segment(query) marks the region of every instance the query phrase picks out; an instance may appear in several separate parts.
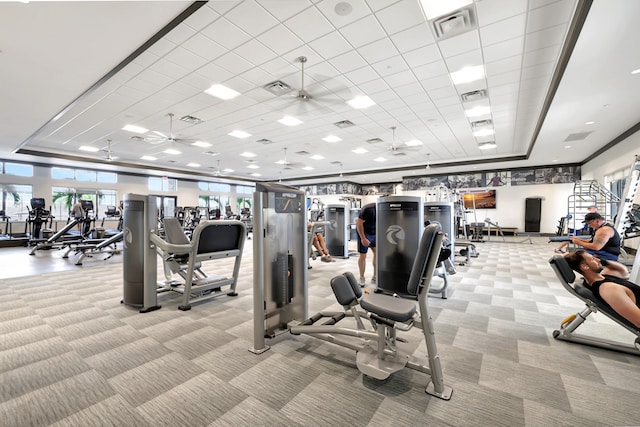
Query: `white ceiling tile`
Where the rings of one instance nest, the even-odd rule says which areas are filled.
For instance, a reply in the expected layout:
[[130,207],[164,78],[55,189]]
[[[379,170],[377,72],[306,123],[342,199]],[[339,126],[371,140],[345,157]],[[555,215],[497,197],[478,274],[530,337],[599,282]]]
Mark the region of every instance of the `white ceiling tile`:
[[279,20],[283,21],[291,17],[312,6],[312,2],[308,0],[298,0],[294,1],[286,0],[254,0],[260,4]]
[[165,55],[165,59],[175,63],[186,69],[191,70],[196,69],[208,62],[208,60],[180,46]]
[[356,85],[357,85],[377,79],[379,77],[377,73],[369,66],[365,66],[356,70],[343,74],[347,78]]
[[172,50],[178,45],[166,39],[161,39],[152,44],[147,51],[148,52],[158,56],[163,56]]
[[254,39],[238,47],[233,52],[254,65],[260,65],[274,58],[276,54],[266,46],[258,41]]
[[426,21],[418,1],[401,1],[377,12],[376,15],[383,27],[389,35],[394,34],[403,30],[410,26],[413,26],[423,22],[426,27]]
[[425,79],[420,79],[420,83],[424,88],[427,91],[451,85],[452,83],[450,78],[448,74],[446,75],[441,75],[436,77]]
[[371,12],[364,0],[350,0],[348,3],[352,8],[351,12],[346,15],[337,14],[336,6],[346,3],[342,0],[324,0],[324,1],[316,3],[316,7],[320,10],[327,19],[331,21],[336,28],[340,28],[370,14]]
[[330,22],[315,8],[309,8],[296,15],[291,18],[287,19],[284,23],[292,32],[305,42],[309,42],[321,37],[332,31],[334,29]]
[[566,30],[566,24],[562,24],[556,26],[544,29],[539,31],[528,33],[525,38],[525,51],[536,50],[555,45],[560,45],[563,41]]
[[549,79],[553,72],[555,63],[551,62],[541,64],[537,65],[523,68],[522,76],[521,76],[523,80],[528,80],[534,78],[544,78]]
[[486,62],[486,58],[483,58],[482,50],[479,49],[471,51],[465,53],[448,58],[445,60],[447,67],[450,72],[457,71],[465,67],[472,66],[481,65]]
[[517,71],[512,71],[500,74],[498,74],[487,77],[487,82],[488,80],[489,87],[498,86],[518,82],[520,79],[520,70],[515,70]]
[[196,34],[196,31],[192,28],[188,26],[184,24],[179,25],[170,31],[165,37],[168,40],[178,45],[184,42]]
[[200,75],[210,80],[212,84],[215,83],[220,83],[225,81],[235,75],[229,71],[224,69],[218,65],[214,63],[209,63],[196,71],[196,74]]
[[353,49],[340,33],[336,32],[332,32],[309,43],[312,48],[326,60],[347,52]]
[[339,31],[348,42],[355,48],[356,48],[380,39],[386,36],[384,31],[378,22],[373,16],[370,15],[362,19],[346,26],[340,29]]
[[560,24],[569,22],[571,19],[574,8],[575,8],[574,1],[568,0],[560,1],[535,9],[529,11],[527,19],[527,32],[534,32]]
[[198,12],[191,15],[183,22],[198,32],[220,17],[219,13],[209,7],[209,4],[206,4],[198,10]]
[[328,62],[338,70],[342,73],[346,73],[360,68],[369,64],[355,51],[351,51],[331,59]]
[[483,53],[485,62],[491,62],[521,54],[523,51],[523,45],[524,37],[512,39],[499,43],[489,46],[483,47]]
[[551,46],[541,49],[533,51],[526,52],[524,55],[523,66],[528,67],[540,64],[551,62],[555,62],[557,59],[561,45]]
[[475,3],[478,17],[478,22],[481,27],[513,16],[519,14],[525,13],[527,6],[527,0],[511,0],[507,1],[501,0],[483,0]]
[[[134,65],[138,65],[144,68],[146,68],[156,62],[161,56],[151,52],[145,51],[134,60],[133,63]],[[129,72],[128,67],[126,67],[120,72]]]
[[367,62],[372,63],[378,62],[391,57],[395,56],[399,53],[393,44],[387,39],[382,39],[377,41],[359,48],[358,52]]
[[521,14],[480,28],[480,35],[483,45],[485,46],[493,44],[517,37],[522,37],[525,33],[525,28],[526,22],[525,15]]
[[395,91],[398,95],[404,99],[407,104],[412,104],[413,97],[423,98],[427,97],[426,96],[423,91],[422,87],[418,82],[412,81],[405,84],[399,84],[393,86]]
[[225,69],[229,71],[235,75],[241,74],[251,68],[253,68],[253,64],[236,54],[232,52],[227,53],[216,60],[216,64]]
[[280,57],[277,57],[270,61],[259,66],[268,73],[272,75],[277,79],[279,79],[285,76],[290,76],[293,74],[297,75],[299,72],[299,63],[289,62]]
[[185,68],[173,62],[169,61],[162,57],[155,65],[154,63],[153,69],[159,73],[174,79],[178,79],[188,74],[188,69]]
[[384,77],[384,79],[390,87],[395,87],[412,83],[417,82],[413,74],[410,70],[406,70],[399,73],[394,74],[390,75]]
[[377,71],[379,75],[383,77],[389,75],[395,74],[409,70],[407,66],[402,57],[399,55],[394,57],[372,64],[372,67]]
[[276,26],[257,37],[257,39],[279,55],[282,55],[290,51],[303,45],[305,43],[287,28],[283,26]]
[[517,55],[511,57],[502,59],[498,61],[490,62],[485,63],[485,69],[487,76],[504,73],[510,71],[518,70],[521,68],[523,59],[521,55]]
[[427,80],[438,76],[447,75],[447,84],[451,83],[448,76],[449,72],[445,64],[441,61],[437,61],[429,64],[418,67],[412,69],[416,76],[420,80]]
[[255,37],[278,24],[278,21],[270,14],[258,3],[254,1],[243,1],[236,7],[228,12],[224,17],[230,20],[247,33]]
[[208,2],[205,7],[209,7],[215,12],[221,15],[226,13],[233,8],[238,6],[243,0],[218,0],[220,1]]
[[392,35],[391,39],[401,53],[403,53],[414,50],[427,45],[431,45],[435,43],[432,33],[427,25],[423,23],[417,25]]
[[373,81],[360,84],[358,86],[359,89],[370,97],[376,102],[376,95],[389,89],[389,86],[382,80],[373,80]]
[[228,49],[232,49],[242,44],[251,39],[251,36],[226,19],[222,18],[217,20],[202,30],[201,33]]
[[489,91],[490,96],[498,96],[512,94],[518,94],[519,88],[519,84],[510,83],[512,84],[496,85],[491,85],[490,88],[490,93]]
[[201,34],[196,34],[196,35],[183,43],[182,46],[192,52],[200,55],[209,60],[213,60],[226,52],[226,49],[209,38]]
[[409,52],[405,52],[403,56],[408,65],[412,68],[422,65],[438,61],[442,59],[440,52],[436,44],[430,44],[432,45],[425,46]]
[[473,30],[466,33],[443,40],[438,43],[438,45],[442,55],[445,59],[451,57],[456,56],[471,51],[479,50],[480,46],[480,38],[477,30]]

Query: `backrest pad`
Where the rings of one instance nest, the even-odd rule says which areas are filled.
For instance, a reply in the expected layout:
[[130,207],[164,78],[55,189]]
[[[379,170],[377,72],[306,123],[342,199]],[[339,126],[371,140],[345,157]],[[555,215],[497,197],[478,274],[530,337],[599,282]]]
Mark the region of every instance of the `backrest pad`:
[[434,267],[439,256],[440,247],[434,248],[434,244],[437,239],[438,233],[441,233],[439,224],[431,223],[425,228],[419,244],[418,250],[414,260],[407,286],[408,293],[412,295],[417,295],[424,276],[427,271],[428,266]]

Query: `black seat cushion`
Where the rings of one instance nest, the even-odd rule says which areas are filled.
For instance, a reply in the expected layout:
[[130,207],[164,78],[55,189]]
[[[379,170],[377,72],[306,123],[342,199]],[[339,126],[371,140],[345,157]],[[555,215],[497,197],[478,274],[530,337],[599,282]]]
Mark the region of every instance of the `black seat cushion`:
[[411,319],[416,312],[417,309],[415,301],[411,300],[398,298],[382,294],[367,294],[369,295],[364,295],[360,302],[360,306],[366,311],[377,314],[381,317],[395,321],[401,322],[405,322]]

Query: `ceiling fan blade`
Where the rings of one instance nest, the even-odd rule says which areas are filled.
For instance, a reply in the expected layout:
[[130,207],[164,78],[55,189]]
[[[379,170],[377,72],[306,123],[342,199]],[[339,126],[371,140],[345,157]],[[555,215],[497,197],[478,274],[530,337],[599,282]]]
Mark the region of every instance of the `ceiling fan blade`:
[[152,132],[160,137],[165,138],[165,139],[169,137],[168,136],[161,132],[157,131],[152,131]]

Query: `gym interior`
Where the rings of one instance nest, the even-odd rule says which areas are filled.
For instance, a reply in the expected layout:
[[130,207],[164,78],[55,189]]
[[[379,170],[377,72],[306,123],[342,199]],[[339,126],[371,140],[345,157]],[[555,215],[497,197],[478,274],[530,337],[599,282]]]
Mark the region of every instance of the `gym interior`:
[[[55,71],[72,70],[73,54],[51,61],[62,68],[20,75],[16,48],[29,57],[37,52],[15,40],[0,52],[11,64],[0,71],[11,105],[2,106],[10,125],[0,127],[2,210],[0,226],[0,423],[4,426],[92,425],[457,426],[639,425],[640,331],[580,293],[580,277],[567,272],[554,249],[584,227],[583,218],[593,206],[623,235],[621,259],[637,284],[640,276],[637,252],[640,230],[640,137],[637,113],[638,57],[614,64],[623,97],[602,73],[580,70],[587,51],[608,51],[609,35],[594,43],[593,27],[622,13],[601,1],[467,1],[430,19],[428,1],[233,1],[220,2],[0,3],[0,35],[22,25],[53,34],[51,44],[87,31],[93,40],[121,17],[132,27],[105,39],[103,56],[87,52],[85,72],[63,77],[49,89],[52,97],[35,108],[26,84],[55,82]],[[416,78],[438,112],[420,126],[405,110],[423,111],[393,70],[397,63],[381,56],[393,45],[413,76],[421,76],[429,45],[440,53],[429,69],[465,63],[470,34],[477,38],[486,68],[485,85],[438,83],[427,77]],[[309,125],[314,118],[344,117],[357,125],[319,133],[341,135],[342,142],[325,142],[321,167],[303,169],[303,157],[318,152],[309,132],[263,126],[274,110],[298,113]],[[546,95],[513,104],[521,121],[503,116],[508,73],[510,57],[490,60],[502,46],[497,35],[521,28],[522,64],[544,54],[554,59],[532,68],[520,65],[517,92],[522,98],[543,86]],[[298,89],[275,105],[264,95],[283,86],[258,87],[252,105],[239,101],[230,109],[206,93],[187,99],[188,87],[219,81],[248,94],[256,77]],[[357,216],[371,202],[377,206],[377,263],[367,254],[364,287],[358,283]],[[333,105],[314,106],[323,88],[338,95],[347,83],[349,95],[369,94],[375,113],[352,113]],[[459,97],[477,91],[489,93],[490,116],[462,116],[468,139],[455,128],[454,108],[484,101]],[[604,82],[596,100],[568,91],[567,82],[578,81],[580,72]],[[338,54],[343,39],[378,76],[370,81],[346,66],[360,61]],[[152,138],[120,129],[130,121],[157,130]],[[316,231],[325,238],[331,260],[327,261],[312,245]],[[241,127],[253,134],[251,144],[226,134]],[[638,2],[619,0],[628,17],[640,11]],[[471,132],[489,125],[496,130],[490,141]],[[623,45],[640,31],[626,19]],[[373,87],[396,82],[393,99]],[[374,159],[387,156],[390,165],[376,169]],[[362,35],[364,29],[378,28],[385,36]],[[63,21],[74,34],[50,29]],[[355,150],[364,143],[369,150],[363,161]],[[375,137],[374,122],[384,142],[361,142]],[[202,144],[197,154],[185,148],[197,140]],[[424,140],[421,146],[403,144],[414,137]],[[455,94],[456,106],[445,100],[447,90]],[[445,126],[460,146],[448,144]],[[170,148],[183,150],[183,154],[157,154]],[[474,152],[489,141],[499,147]],[[182,121],[202,115],[205,123]],[[524,141],[504,148],[510,138]],[[200,73],[186,74],[187,63]],[[95,22],[94,31],[79,24]]]

